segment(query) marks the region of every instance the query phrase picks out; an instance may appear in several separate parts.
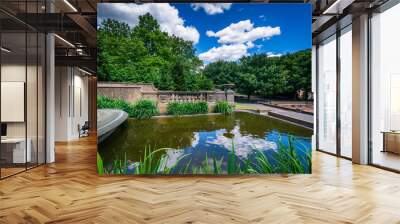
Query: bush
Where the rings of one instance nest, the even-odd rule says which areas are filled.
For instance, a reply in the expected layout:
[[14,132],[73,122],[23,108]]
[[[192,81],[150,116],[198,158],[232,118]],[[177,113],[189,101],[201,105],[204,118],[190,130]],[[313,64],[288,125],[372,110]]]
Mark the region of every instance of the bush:
[[132,113],[131,116],[138,119],[148,119],[158,114],[158,110],[156,102],[147,99],[143,99],[141,100],[140,100],[133,105]]
[[97,98],[97,108],[100,109],[106,109],[104,108],[113,109],[119,109],[124,111],[128,113],[129,116],[131,116],[133,108],[133,106],[124,100],[120,98],[117,98],[115,99],[103,96],[101,96]]
[[199,114],[203,114],[208,113],[208,106],[207,102],[169,102],[167,106],[167,114],[174,115],[182,115]]
[[153,116],[158,114],[157,104],[153,101],[144,99],[139,101],[133,105],[129,103],[122,99],[118,98],[115,99],[103,96],[101,96],[97,98],[97,108],[102,109],[108,108],[111,109],[119,109],[124,111],[128,113],[129,117],[131,117],[139,119],[148,119],[152,117]]
[[229,114],[232,114],[234,110],[234,106],[229,104],[227,101],[217,101],[214,111],[214,112],[218,113],[227,114],[225,115]]

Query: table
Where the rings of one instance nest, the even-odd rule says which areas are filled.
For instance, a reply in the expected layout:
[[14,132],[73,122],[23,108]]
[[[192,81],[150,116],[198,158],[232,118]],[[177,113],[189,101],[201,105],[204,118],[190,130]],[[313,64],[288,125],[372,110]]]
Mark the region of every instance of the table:
[[383,134],[383,151],[381,152],[389,152],[393,153],[400,154],[400,131],[384,131]]
[[[1,139],[1,151],[2,149],[1,155],[2,159],[3,159],[8,163],[12,163],[17,164],[22,163],[31,162],[31,147],[32,143],[30,138],[27,139],[23,138],[4,138],[6,139]],[[28,143],[25,151],[25,148],[26,142]]]

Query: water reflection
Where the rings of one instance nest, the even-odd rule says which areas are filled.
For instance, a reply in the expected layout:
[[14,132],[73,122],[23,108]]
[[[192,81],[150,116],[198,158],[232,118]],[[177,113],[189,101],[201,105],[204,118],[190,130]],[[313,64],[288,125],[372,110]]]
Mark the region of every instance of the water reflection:
[[264,138],[259,138],[250,134],[242,134],[240,130],[240,126],[235,126],[234,129],[229,132],[225,129],[217,130],[215,131],[216,137],[208,139],[207,143],[211,144],[224,146],[226,149],[231,150],[235,147],[235,154],[242,158],[247,158],[248,154],[252,153],[255,149],[264,150],[271,150],[269,149],[277,150],[277,144]]
[[164,151],[164,155],[157,155],[168,157],[166,166],[171,167],[184,155],[188,155],[179,161],[178,169],[190,162],[191,166],[198,166],[202,164],[207,157],[210,161],[214,158],[222,161],[222,167],[226,167],[226,160],[233,149],[238,157],[243,159],[252,158],[255,149],[261,150],[267,155],[271,152],[278,149],[278,141],[288,145],[288,135],[296,136],[295,144],[300,153],[311,149],[311,143],[310,138],[312,131],[277,120],[257,115],[246,113],[236,113],[231,116],[214,115],[206,116],[161,118],[146,120],[129,120],[111,136],[99,146],[99,151],[106,165],[111,165],[113,160],[126,158],[132,163],[130,168],[134,169],[134,163],[140,160],[143,156],[145,147],[151,147],[152,149],[163,148],[172,148]]

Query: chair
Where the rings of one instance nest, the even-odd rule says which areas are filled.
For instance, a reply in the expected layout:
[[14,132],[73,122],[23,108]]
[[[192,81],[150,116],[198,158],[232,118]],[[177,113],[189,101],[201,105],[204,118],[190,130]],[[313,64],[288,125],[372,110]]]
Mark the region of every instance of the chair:
[[89,121],[85,121],[85,122],[81,127],[78,123],[78,128],[79,138],[83,137],[87,137],[89,134],[90,125]]

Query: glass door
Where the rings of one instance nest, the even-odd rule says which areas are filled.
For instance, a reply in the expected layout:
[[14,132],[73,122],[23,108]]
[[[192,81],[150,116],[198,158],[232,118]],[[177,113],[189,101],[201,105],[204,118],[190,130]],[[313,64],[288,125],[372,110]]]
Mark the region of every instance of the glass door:
[[27,40],[25,32],[2,32],[1,37],[1,91],[1,124],[2,128],[1,145],[1,174],[3,178],[26,170],[27,162],[31,161],[30,143],[27,142],[27,126],[26,111],[27,69],[26,63],[27,59]]
[[[0,12],[0,45],[1,49],[0,66],[0,96],[0,112],[1,133],[0,156],[0,179],[4,178],[37,166],[45,162],[45,62],[46,57],[45,48],[46,41],[45,35],[26,24],[10,16]],[[42,6],[44,1],[25,2],[27,1],[16,3],[10,2],[1,2],[0,7],[5,7],[13,9],[21,15],[25,13],[39,13],[43,12]]]
[[341,35],[339,39],[340,43],[339,58],[340,62],[340,115],[340,155],[347,158],[352,158],[352,26],[351,25],[340,31]]
[[318,149],[329,153],[336,154],[336,138],[337,134],[336,115],[336,79],[337,75],[336,70],[336,35],[334,35],[321,43],[318,48],[318,98],[318,128]]
[[370,151],[370,159],[372,164],[394,170],[400,171],[400,102],[399,98],[400,94],[400,65],[398,55],[400,51],[400,33],[393,27],[397,27],[400,20],[400,3],[382,12],[374,14],[371,20],[371,81],[370,85],[371,89],[370,106],[370,136],[372,143]]

